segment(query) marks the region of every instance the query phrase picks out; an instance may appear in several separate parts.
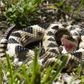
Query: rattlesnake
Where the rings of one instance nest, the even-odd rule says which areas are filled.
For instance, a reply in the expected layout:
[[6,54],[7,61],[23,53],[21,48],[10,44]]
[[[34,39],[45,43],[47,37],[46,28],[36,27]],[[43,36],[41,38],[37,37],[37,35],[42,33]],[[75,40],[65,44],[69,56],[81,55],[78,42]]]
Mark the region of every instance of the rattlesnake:
[[[4,34],[6,35],[7,38],[6,38],[1,40],[1,46],[3,47],[0,47],[0,53],[2,54],[0,54],[3,58],[4,54],[5,56],[4,49],[3,50],[4,46],[2,46],[2,45],[6,44],[7,46],[6,53],[7,53],[11,56],[14,57],[12,56],[19,57],[21,61],[22,60],[29,59],[26,61],[29,61],[33,59],[34,52],[33,54],[32,49],[28,48],[26,48],[26,45],[31,45],[29,44],[33,43],[37,41],[41,41],[39,43],[43,42],[42,43],[42,45],[45,51],[44,52],[41,57],[43,59],[42,63],[45,65],[46,64],[51,60],[49,59],[54,59],[52,58],[56,59],[56,58],[60,52],[59,47],[61,44],[60,40],[59,40],[63,35],[67,35],[72,37],[73,34],[73,37],[78,37],[81,35],[79,34],[82,30],[83,29],[78,28],[80,29],[74,32],[76,33],[73,33],[73,29],[76,27],[74,26],[79,27],[79,26],[74,25],[70,25],[70,24],[66,22],[64,23],[58,22],[56,22],[52,24],[47,28],[47,30],[37,25],[29,26],[28,28],[24,28],[24,29],[12,32],[12,33],[9,37],[9,38],[7,36],[8,33]],[[80,59],[76,58],[78,57],[73,56],[72,55],[70,59],[73,59],[77,61],[80,61]],[[80,32],[78,32],[79,30]],[[8,38],[8,40],[8,41],[7,40],[7,39]],[[8,45],[7,43],[7,42],[8,42]],[[73,55],[75,55],[74,53]],[[79,46],[80,48],[80,45]]]

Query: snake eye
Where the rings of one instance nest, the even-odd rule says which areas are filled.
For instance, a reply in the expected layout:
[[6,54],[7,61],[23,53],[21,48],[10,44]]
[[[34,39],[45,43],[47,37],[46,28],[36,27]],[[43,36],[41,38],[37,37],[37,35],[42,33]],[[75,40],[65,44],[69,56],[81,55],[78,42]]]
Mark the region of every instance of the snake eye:
[[62,38],[64,38],[68,40],[75,41],[75,39],[71,36],[67,35],[63,35]]
[[70,39],[68,38],[71,37],[67,35],[63,35],[62,38]]

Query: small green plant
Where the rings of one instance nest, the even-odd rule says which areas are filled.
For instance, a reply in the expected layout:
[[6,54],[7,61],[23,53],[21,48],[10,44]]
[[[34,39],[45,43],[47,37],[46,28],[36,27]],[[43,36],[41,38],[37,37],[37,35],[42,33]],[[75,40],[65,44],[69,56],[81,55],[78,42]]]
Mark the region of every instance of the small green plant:
[[[59,65],[58,64],[58,63],[56,62],[60,60],[57,60],[54,65],[51,67],[51,66],[46,69],[46,73],[43,78],[42,80],[42,84],[52,84],[53,81],[58,79],[59,75],[64,67],[66,63],[68,58],[66,57],[68,56],[65,56],[62,61],[64,61],[60,64],[62,65]],[[56,69],[56,66],[57,68],[57,69],[55,72],[54,68]],[[54,71],[54,74],[51,73],[53,73]],[[57,66],[57,65],[59,66],[58,67]]]
[[16,24],[17,27],[25,27],[31,24],[33,24],[32,21],[35,21],[37,18],[37,11],[39,10],[39,6],[43,0],[16,0],[13,4],[12,0],[7,0],[5,3],[5,0],[2,1],[4,2],[6,6],[5,7],[5,12],[4,13],[7,18],[7,20],[9,23],[13,23]]
[[[35,49],[35,55],[33,60],[31,64],[29,65],[22,64],[22,65],[17,67],[17,66],[14,65],[10,57],[8,56],[10,55],[6,55],[6,59],[0,62],[0,64],[3,66],[0,66],[0,78],[1,82],[0,80],[1,83],[5,83],[6,81],[6,83],[11,84],[52,84],[53,81],[57,79],[58,79],[59,75],[61,72],[61,71],[65,65],[67,60],[66,56],[67,57],[66,55],[65,58],[64,58],[62,63],[61,64],[60,66],[59,64],[57,68],[59,69],[54,70],[54,67],[55,69],[57,65],[57,61],[52,67],[50,65],[47,69],[46,67],[45,73],[43,69],[42,71],[42,67],[39,65],[38,60],[39,53],[38,55],[38,49]],[[5,79],[5,82],[4,81]]]

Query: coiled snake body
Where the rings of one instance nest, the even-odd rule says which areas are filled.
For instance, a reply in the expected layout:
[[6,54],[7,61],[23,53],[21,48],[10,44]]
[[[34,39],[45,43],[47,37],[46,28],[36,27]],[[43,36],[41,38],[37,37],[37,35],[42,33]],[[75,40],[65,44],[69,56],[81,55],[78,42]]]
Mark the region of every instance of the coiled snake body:
[[[1,42],[0,46],[3,46],[1,47],[0,48],[0,53],[1,53],[0,55],[3,56],[5,55],[4,52],[5,54],[4,50],[4,46],[1,45],[7,45],[6,54],[7,52],[10,56],[14,56],[19,57],[19,60],[25,60],[27,57],[28,61],[29,61],[33,59],[33,56],[34,54],[30,48],[26,48],[26,46],[31,44],[32,43],[40,41],[42,42],[42,45],[45,51],[44,55],[43,53],[41,57],[43,59],[43,63],[42,61],[43,65],[44,63],[46,64],[49,60],[54,58],[54,59],[59,55],[57,54],[61,53],[59,49],[59,46],[62,45],[61,39],[63,35],[67,35],[72,38],[75,37],[76,37],[80,36],[78,32],[79,30],[80,32],[83,31],[79,28],[80,29],[74,32],[76,33],[73,33],[73,29],[76,27],[73,25],[69,25],[71,24],[66,23],[66,26],[63,22],[63,24],[60,22],[56,22],[52,24],[46,29],[42,28],[41,27],[37,25],[29,26],[28,28],[24,28],[24,29],[12,32],[11,36],[10,34],[7,42],[7,38],[1,40]],[[75,60],[79,61],[80,60],[76,57],[74,56],[70,57]],[[7,37],[7,36],[8,35],[4,36]],[[70,39],[69,39],[69,40],[73,41]],[[77,45],[79,44],[78,42]],[[76,40],[78,40],[77,38]],[[78,45],[77,47],[79,47]]]

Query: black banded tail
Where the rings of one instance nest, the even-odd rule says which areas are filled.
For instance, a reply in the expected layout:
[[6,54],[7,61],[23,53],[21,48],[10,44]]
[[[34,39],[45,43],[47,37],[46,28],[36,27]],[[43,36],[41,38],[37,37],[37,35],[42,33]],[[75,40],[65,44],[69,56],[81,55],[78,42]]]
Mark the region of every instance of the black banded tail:
[[15,24],[13,25],[12,26],[8,28],[3,37],[8,40],[8,39],[10,35],[14,29],[15,28]]
[[6,55],[5,51],[6,53],[7,43],[9,41],[7,41],[10,35],[14,29],[15,27],[15,25],[11,25],[13,26],[9,27],[3,36],[3,37],[0,42],[0,57],[4,57]]

